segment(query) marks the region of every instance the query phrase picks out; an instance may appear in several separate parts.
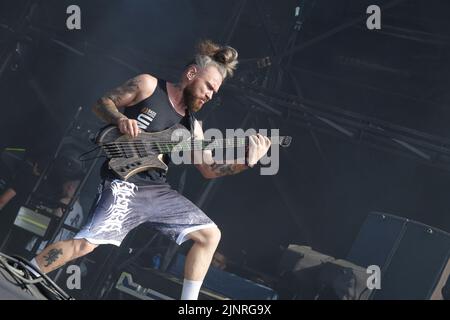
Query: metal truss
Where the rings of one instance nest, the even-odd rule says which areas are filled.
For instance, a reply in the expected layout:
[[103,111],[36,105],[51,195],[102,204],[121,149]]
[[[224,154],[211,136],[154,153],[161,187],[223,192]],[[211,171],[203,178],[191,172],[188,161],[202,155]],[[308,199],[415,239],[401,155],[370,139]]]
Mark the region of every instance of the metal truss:
[[427,165],[450,171],[450,139],[430,134],[398,125],[372,117],[365,116],[354,112],[282,92],[247,83],[237,81],[226,84],[226,88],[244,96],[257,105],[257,110],[268,115],[280,117],[306,128],[344,138],[358,144],[365,144],[386,151],[411,158]]

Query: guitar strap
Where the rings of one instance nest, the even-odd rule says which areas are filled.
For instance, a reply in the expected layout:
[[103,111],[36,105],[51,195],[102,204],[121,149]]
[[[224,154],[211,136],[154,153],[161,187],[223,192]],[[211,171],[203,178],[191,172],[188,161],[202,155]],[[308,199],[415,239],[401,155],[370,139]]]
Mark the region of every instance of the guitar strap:
[[194,128],[195,118],[193,114],[189,111],[189,108],[187,108],[186,111],[186,115],[187,115],[190,127],[191,140],[194,140]]

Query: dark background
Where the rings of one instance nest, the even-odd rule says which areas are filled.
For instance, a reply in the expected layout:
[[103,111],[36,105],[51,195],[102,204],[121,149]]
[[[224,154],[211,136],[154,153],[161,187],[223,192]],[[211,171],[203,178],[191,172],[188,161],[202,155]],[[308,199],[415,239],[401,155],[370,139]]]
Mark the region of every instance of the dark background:
[[[1,109],[0,132],[2,148],[18,146],[51,155],[79,107],[83,106],[78,137],[89,149],[88,130],[94,131],[101,126],[89,108],[105,92],[139,73],[150,73],[174,82],[194,52],[195,43],[204,38],[231,45],[238,50],[241,62],[237,73],[230,83],[241,81],[261,85],[267,76],[267,88],[295,95],[292,79],[283,75],[277,86],[273,81],[273,68],[258,68],[255,62],[261,58],[285,52],[294,33],[298,34],[293,45],[306,45],[281,61],[281,65],[296,76],[304,98],[448,139],[450,112],[450,21],[448,17],[450,2],[444,0],[376,1],[379,6],[394,4],[391,8],[382,9],[382,30],[372,31],[366,28],[366,9],[373,1],[348,0],[218,1],[109,0],[81,1],[50,0],[42,1],[2,0],[0,4],[0,84]],[[250,103],[245,103],[224,85],[217,100],[206,105],[197,117],[204,120],[204,128],[280,128],[281,134],[293,136],[292,146],[280,152],[280,170],[276,177],[259,175],[259,169],[249,170],[239,175],[217,179],[201,208],[222,228],[221,249],[231,260],[245,261],[249,267],[268,273],[275,271],[282,248],[291,243],[303,244],[336,257],[345,257],[362,223],[369,212],[376,210],[410,218],[450,232],[450,177],[448,168],[439,168],[366,145],[353,143],[340,136],[307,130],[288,116],[262,113]],[[208,184],[193,167],[171,167],[170,181],[177,188],[184,171],[187,178],[182,192],[197,204]],[[80,196],[84,207],[88,211],[99,181],[96,168]],[[81,30],[68,30],[66,9],[71,3],[81,7]],[[301,17],[295,17],[295,6],[303,7]],[[239,20],[233,25],[238,9],[242,9]],[[300,18],[302,24],[297,32],[294,27]],[[8,225],[2,224],[0,233],[6,232]],[[4,63],[11,52],[11,60]]]

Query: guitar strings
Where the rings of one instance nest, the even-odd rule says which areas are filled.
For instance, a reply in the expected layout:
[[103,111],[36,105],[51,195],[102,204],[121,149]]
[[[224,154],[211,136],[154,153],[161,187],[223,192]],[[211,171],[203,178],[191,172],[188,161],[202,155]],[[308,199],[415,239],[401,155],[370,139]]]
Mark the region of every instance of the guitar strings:
[[[166,150],[152,148],[148,149],[137,148],[133,148],[130,146],[123,148],[116,147],[112,147],[110,146],[105,149],[106,152],[109,157],[126,157],[127,154],[130,154],[142,156],[148,155],[148,153],[156,153],[160,154],[161,153],[165,154],[166,153],[170,153],[174,151],[174,149],[167,148]],[[186,149],[187,148],[181,148],[176,151],[192,151],[208,149],[209,147],[208,145],[207,148],[193,148],[195,149],[190,148]]]
[[[233,143],[237,140],[227,139],[217,139],[215,140],[194,140],[183,141],[178,142],[174,141],[156,141],[146,142],[141,140],[133,141],[125,141],[113,142],[101,143],[97,144],[100,146],[111,145],[119,145],[123,144],[130,145],[134,144],[143,145],[162,144],[169,145],[188,144],[186,143],[193,144],[191,143],[198,144],[207,144],[224,142],[227,143]],[[237,142],[239,143],[243,143],[245,138],[238,138]]]
[[139,148],[152,147],[156,146],[159,150],[160,149],[167,146],[172,147],[180,145],[181,147],[188,146],[195,146],[193,147],[202,146],[219,145],[223,145],[223,141],[228,146],[243,146],[247,141],[242,138],[236,140],[217,140],[207,141],[203,140],[185,141],[177,142],[159,141],[145,142],[141,140],[135,141],[130,141],[114,142],[102,143],[98,146],[105,147],[122,147]]
[[[161,143],[155,142],[145,143],[141,141],[134,141],[116,142],[99,144],[100,146],[109,151],[112,151],[112,149],[147,151],[147,148],[153,149],[155,151],[161,150],[166,151],[170,151],[171,148],[179,146],[182,150],[187,148],[188,146],[190,151],[194,147],[193,151],[200,147],[200,150],[204,148],[213,146],[218,147],[224,145],[219,141],[213,141],[209,143],[209,141],[201,140],[191,142],[167,142]],[[227,141],[233,144],[229,143],[226,145],[235,145],[234,141]],[[244,141],[240,142],[238,141],[237,145],[243,145]]]
[[[101,148],[104,150],[109,157],[117,157],[121,156],[124,157],[129,153],[133,154],[138,153],[138,155],[152,153],[152,152],[159,153],[169,153],[174,150],[169,147],[175,147],[179,144],[181,148],[178,151],[197,151],[210,148],[212,146],[216,148],[223,146],[223,142],[233,145],[237,140],[237,147],[241,145],[245,138],[232,139],[200,140],[191,140],[178,142],[158,141],[154,141],[147,143],[141,140],[135,141],[111,142],[105,143],[101,143],[95,148],[79,156],[80,160],[85,161],[96,159],[105,156],[100,156],[86,159],[82,159],[82,157]],[[187,150],[186,147],[190,147]]]
[[[223,142],[227,143],[234,142],[241,142],[247,141],[247,137],[243,138],[230,138],[226,139],[204,140],[196,140],[174,141],[152,141],[148,143],[152,144],[150,143],[178,144],[183,143],[190,142],[194,141],[194,143],[210,143]],[[113,142],[99,143],[98,145],[103,146],[101,145],[116,144],[121,144],[146,143],[145,141],[141,140],[138,140],[134,141],[125,141]],[[284,136],[280,136],[278,140],[280,141],[284,139]],[[271,141],[274,142],[276,141]]]
[[[136,153],[140,155],[144,155],[150,153],[168,153],[173,152],[175,148],[169,149],[171,148],[165,148],[163,151],[163,148],[144,148],[142,147],[138,148],[134,148],[131,146],[127,146],[120,148],[116,146],[108,146],[103,149],[106,151],[107,155],[112,157],[117,156],[124,156],[128,153],[132,153],[134,154]],[[205,149],[205,147],[197,148],[191,149],[193,148],[185,148],[181,147],[178,151],[198,151],[210,148],[207,145]]]
[[223,141],[228,146],[240,147],[244,146],[246,142],[246,138],[234,138],[232,139],[200,140],[191,140],[178,142],[166,141],[154,141],[146,143],[143,140],[133,141],[111,142],[99,144],[107,153],[111,157],[125,156],[128,152],[133,154],[137,153],[140,155],[154,152],[161,153],[169,153],[173,151],[173,147],[180,146],[179,151],[197,151],[213,147],[218,148],[223,147]]

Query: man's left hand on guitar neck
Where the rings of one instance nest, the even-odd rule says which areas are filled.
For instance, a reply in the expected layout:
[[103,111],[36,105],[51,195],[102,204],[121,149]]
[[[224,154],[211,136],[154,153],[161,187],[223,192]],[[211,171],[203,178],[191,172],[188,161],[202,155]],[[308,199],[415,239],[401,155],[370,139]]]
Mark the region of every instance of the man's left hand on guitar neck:
[[[193,163],[201,163],[195,165],[205,178],[210,179],[228,175],[236,174],[254,166],[268,151],[271,145],[271,142],[269,138],[258,134],[259,135],[250,136],[248,150],[246,157],[246,163],[244,164],[235,163],[235,159],[232,163],[216,163],[212,156],[212,152],[208,149],[193,155],[198,159]],[[195,120],[194,129],[194,139],[204,140],[204,136],[203,131],[199,122]]]

